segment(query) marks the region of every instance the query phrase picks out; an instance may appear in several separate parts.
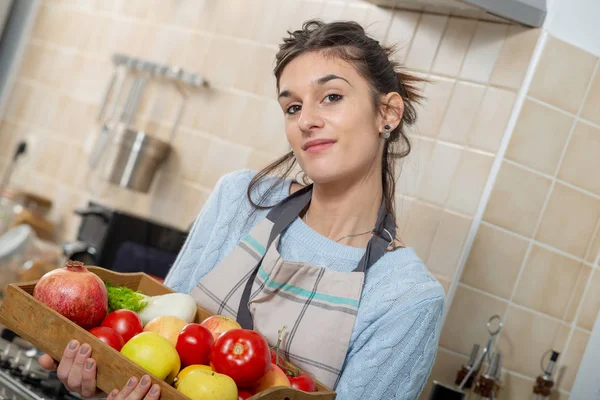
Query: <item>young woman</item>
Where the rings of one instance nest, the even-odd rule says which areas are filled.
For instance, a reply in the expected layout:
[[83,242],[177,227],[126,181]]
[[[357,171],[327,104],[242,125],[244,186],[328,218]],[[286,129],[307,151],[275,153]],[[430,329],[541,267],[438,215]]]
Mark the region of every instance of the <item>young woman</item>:
[[[412,249],[404,247],[396,237],[394,205],[395,161],[409,154],[410,144],[403,129],[416,121],[414,102],[420,100],[414,86],[416,79],[398,71],[398,65],[390,59],[391,51],[366,35],[361,25],[349,22],[326,23],[310,21],[284,39],[276,58],[275,73],[279,103],[285,118],[285,132],[292,150],[258,174],[248,171],[234,172],[221,178],[193,226],[188,239],[165,283],[175,290],[191,294],[202,306],[214,313],[235,316],[243,327],[259,331],[273,344],[280,328],[287,326],[282,346],[286,357],[336,391],[338,400],[363,399],[418,399],[435,358],[444,299],[442,287],[430,275]],[[67,387],[88,397],[95,392],[95,364],[88,346],[73,342],[58,366],[59,375]],[[129,385],[110,394],[109,399],[158,399],[158,387],[150,387],[149,380],[132,378]],[[303,185],[289,178],[297,164],[304,175]],[[54,361],[44,356],[41,363],[51,369]]]

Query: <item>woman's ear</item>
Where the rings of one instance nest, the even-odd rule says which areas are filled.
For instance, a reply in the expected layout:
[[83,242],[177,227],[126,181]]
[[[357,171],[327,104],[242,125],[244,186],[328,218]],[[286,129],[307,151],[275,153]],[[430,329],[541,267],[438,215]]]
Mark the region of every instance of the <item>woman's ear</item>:
[[404,102],[402,98],[398,92],[392,92],[382,96],[381,101],[380,111],[381,119],[381,128],[386,125],[389,125],[392,129],[392,130],[399,126],[403,115],[404,109]]

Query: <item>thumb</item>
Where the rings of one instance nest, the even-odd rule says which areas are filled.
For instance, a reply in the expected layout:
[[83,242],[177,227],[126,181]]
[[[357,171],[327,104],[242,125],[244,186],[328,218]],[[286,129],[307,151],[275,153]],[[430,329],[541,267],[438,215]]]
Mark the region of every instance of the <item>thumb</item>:
[[56,370],[58,366],[58,362],[53,359],[52,357],[47,354],[43,354],[43,355],[39,357],[38,361],[41,367],[46,370],[49,371],[54,371]]

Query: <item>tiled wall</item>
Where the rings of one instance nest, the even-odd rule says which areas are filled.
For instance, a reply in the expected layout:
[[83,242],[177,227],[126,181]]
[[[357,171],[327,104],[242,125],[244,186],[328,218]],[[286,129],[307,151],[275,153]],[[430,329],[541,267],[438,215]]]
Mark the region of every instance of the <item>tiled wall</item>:
[[[398,44],[398,57],[406,63],[407,68],[432,80],[424,88],[428,100],[421,109],[419,126],[411,133],[415,152],[403,163],[398,199],[403,239],[415,249],[447,289],[452,279],[475,212],[539,32],[500,23],[380,8],[362,1],[287,0],[169,1],[72,1],[44,0],[0,133],[0,140],[12,144],[21,134],[34,138],[34,152],[14,180],[56,199],[55,215],[64,221],[63,238],[72,238],[78,222],[71,214],[72,206],[84,203],[90,196],[87,160],[89,149],[99,128],[95,119],[102,93],[111,73],[110,55],[116,51],[182,66],[205,74],[214,88],[193,93],[174,145],[175,150],[149,196],[104,185],[92,185],[102,202],[187,229],[218,178],[228,171],[248,167],[257,169],[286,150],[287,145],[282,130],[282,114],[275,100],[272,68],[277,46],[286,29],[298,28],[307,18],[318,17],[326,20],[351,19],[363,23],[381,42]],[[135,125],[166,139],[176,103],[169,90],[155,85],[148,88]],[[0,145],[0,157],[6,158],[10,148]]]
[[491,194],[446,321],[441,340],[440,360],[436,366],[438,377],[445,380],[453,380],[457,364],[463,361],[474,343],[486,344],[485,322],[490,315],[497,313],[503,318],[505,325],[498,340],[499,349],[503,352],[506,371],[503,399],[525,399],[531,392],[534,378],[540,374],[539,360],[545,351],[552,348],[560,352],[558,385],[562,392],[556,398],[567,398],[572,386],[593,325],[600,308],[600,271],[597,264],[600,247],[600,186],[597,172],[600,167],[600,58],[552,36],[548,36]]

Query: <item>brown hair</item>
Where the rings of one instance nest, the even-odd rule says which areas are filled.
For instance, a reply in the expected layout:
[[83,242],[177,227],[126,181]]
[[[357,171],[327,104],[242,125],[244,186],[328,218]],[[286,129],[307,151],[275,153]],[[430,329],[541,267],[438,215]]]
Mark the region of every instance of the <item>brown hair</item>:
[[[395,161],[410,154],[411,144],[404,130],[405,126],[414,124],[416,120],[416,112],[414,104],[422,100],[415,84],[423,80],[400,71],[400,65],[391,59],[395,48],[383,46],[377,41],[366,34],[362,26],[355,22],[337,22],[327,23],[317,20],[309,20],[303,24],[302,29],[292,32],[288,31],[289,37],[284,38],[277,54],[274,72],[279,89],[279,79],[285,67],[297,57],[308,52],[318,51],[330,56],[338,57],[352,64],[360,75],[367,80],[372,89],[374,109],[381,106],[380,95],[395,92],[399,93],[404,102],[404,110],[400,124],[391,133],[390,139],[385,142],[382,161],[382,180],[384,201],[388,211],[395,217],[394,203],[395,183]],[[260,171],[250,182],[247,194],[252,205],[258,209],[266,209],[272,207],[263,205],[264,201],[275,187],[283,181],[293,170],[296,164],[294,154],[290,151]],[[252,190],[269,175],[274,175],[279,177],[263,195],[258,202],[254,202],[251,197]],[[304,176],[304,184],[308,182]]]

